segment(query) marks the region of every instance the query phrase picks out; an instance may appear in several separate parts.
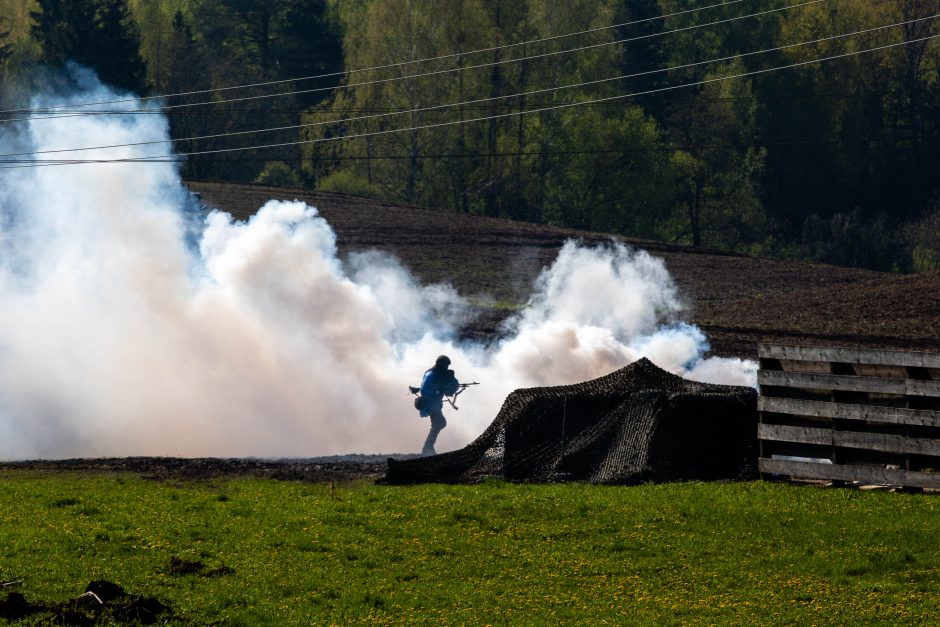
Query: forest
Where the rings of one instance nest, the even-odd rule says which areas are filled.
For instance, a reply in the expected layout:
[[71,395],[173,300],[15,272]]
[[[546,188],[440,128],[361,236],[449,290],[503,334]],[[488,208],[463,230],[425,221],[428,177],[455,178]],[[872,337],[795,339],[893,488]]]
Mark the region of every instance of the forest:
[[141,97],[163,96],[149,111],[167,114],[184,178],[309,187],[437,208],[739,252],[901,272],[940,271],[940,0],[337,0],[0,0],[0,77],[5,120],[13,119],[38,84],[74,62],[94,69],[105,83]]

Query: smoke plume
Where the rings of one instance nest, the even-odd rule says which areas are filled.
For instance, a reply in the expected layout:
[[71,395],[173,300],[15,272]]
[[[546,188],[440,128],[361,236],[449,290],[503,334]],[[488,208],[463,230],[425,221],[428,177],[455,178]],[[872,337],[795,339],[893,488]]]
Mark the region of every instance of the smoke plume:
[[[508,324],[504,340],[491,344],[458,343],[455,331],[465,312],[461,297],[450,287],[421,285],[402,265],[380,252],[339,259],[334,232],[314,208],[297,201],[271,200],[246,223],[220,212],[204,213],[182,184],[175,164],[125,162],[0,170],[0,459],[149,455],[200,456],[279,456],[418,451],[429,424],[414,411],[406,386],[415,385],[439,353],[449,354],[459,380],[482,382],[463,396],[459,412],[451,410],[437,450],[461,447],[489,425],[509,391],[522,387],[571,383],[606,374],[644,355],[676,374],[713,382],[754,385],[755,363],[703,357],[708,348],[702,331],[679,320],[681,301],[661,259],[625,247],[585,248],[570,242],[534,285],[530,303]],[[1,131],[0,147],[4,153],[167,140],[167,121],[160,115],[98,115],[31,120]],[[37,96],[33,106],[113,99],[117,96],[82,74],[82,87],[69,97]],[[90,159],[140,158],[166,151],[162,146],[133,146],[78,155]]]

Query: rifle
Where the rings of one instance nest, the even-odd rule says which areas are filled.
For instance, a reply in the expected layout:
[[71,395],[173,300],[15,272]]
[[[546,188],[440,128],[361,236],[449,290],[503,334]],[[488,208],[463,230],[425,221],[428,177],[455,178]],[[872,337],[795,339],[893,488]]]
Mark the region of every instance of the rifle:
[[[474,381],[474,382],[459,384],[458,389],[453,395],[444,395],[444,398],[455,410],[459,410],[456,404],[457,397],[469,387],[475,385],[479,385],[480,383]],[[409,386],[409,390],[412,394],[417,395],[419,394],[420,388]]]
[[458,389],[451,397],[445,396],[445,400],[455,409],[453,410],[459,410],[456,404],[457,397],[469,387],[475,385],[479,385],[478,381],[469,383],[459,384]]

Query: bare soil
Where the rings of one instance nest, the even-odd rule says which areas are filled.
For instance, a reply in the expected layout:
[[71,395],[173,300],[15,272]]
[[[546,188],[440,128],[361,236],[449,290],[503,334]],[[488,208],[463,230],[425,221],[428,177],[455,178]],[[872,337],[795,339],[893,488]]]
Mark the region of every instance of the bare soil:
[[[488,342],[499,337],[500,323],[530,296],[532,285],[541,270],[551,264],[566,241],[574,238],[590,245],[615,240],[648,251],[665,262],[688,306],[683,319],[704,329],[715,355],[756,359],[758,342],[940,351],[940,274],[896,275],[856,269],[746,256],[660,243],[395,204],[340,194],[225,183],[191,182],[187,184],[208,206],[225,210],[241,221],[249,219],[268,199],[303,200],[317,209],[336,231],[340,255],[373,249],[392,253],[424,283],[449,282],[476,307],[476,315],[462,331],[466,337]],[[26,468],[37,471],[128,472],[156,479],[201,479],[237,475],[328,483],[381,477],[387,470],[386,456],[352,456],[298,460],[136,458],[91,459],[0,463],[0,470]]]
[[[32,472],[44,472],[129,473],[155,480],[207,480],[226,477],[242,476],[321,483],[345,483],[362,479],[375,479],[385,475],[388,455],[346,455],[341,456],[301,459],[201,458],[147,457],[103,458],[52,460],[36,460],[0,462],[0,472],[7,470],[28,470]],[[397,459],[408,459],[414,455],[393,455]]]
[[[68,601],[52,603],[30,600],[20,592],[11,589],[0,602],[0,619],[13,622],[26,620],[31,624],[69,625],[81,627],[102,624],[119,624],[150,625],[161,621],[165,622],[173,618],[172,609],[154,597],[129,595],[121,586],[105,580],[97,580],[89,583],[83,593]],[[1,584],[3,588],[14,587],[18,582],[5,582]]]
[[723,253],[716,251],[605,235],[401,205],[339,194],[258,186],[192,182],[188,185],[208,205],[226,210],[239,219],[247,219],[269,199],[302,200],[315,207],[336,231],[340,254],[377,248],[394,254],[424,282],[448,282],[472,302],[479,304],[478,315],[464,329],[466,336],[484,340],[496,338],[500,322],[528,298],[535,277],[554,260],[565,241],[576,238],[590,245],[617,240],[663,258],[688,306],[684,318],[707,332],[714,354],[755,359],[759,342],[929,350],[940,350],[940,274],[898,275],[848,268]]

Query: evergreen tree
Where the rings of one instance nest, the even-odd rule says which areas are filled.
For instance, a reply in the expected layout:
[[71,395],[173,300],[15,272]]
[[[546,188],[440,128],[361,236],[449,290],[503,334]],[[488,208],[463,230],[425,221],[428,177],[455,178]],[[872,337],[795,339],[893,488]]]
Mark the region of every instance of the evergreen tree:
[[[209,86],[210,64],[196,40],[191,23],[181,10],[174,13],[166,42],[166,63],[162,73],[163,79],[158,88],[163,94],[182,94],[206,90]],[[208,99],[208,93],[196,93],[186,96],[170,96],[167,103],[172,107],[167,114],[170,122],[171,134],[174,138],[199,136],[225,131],[224,127],[216,122],[225,116],[206,115],[201,112],[208,111],[208,107],[200,107],[201,111],[194,115],[192,110],[180,105],[201,103]],[[183,167],[184,177],[196,179],[227,178],[221,175],[214,164],[194,159],[186,161]],[[177,150],[181,152],[191,149],[192,145],[177,145]],[[207,144],[203,148],[214,147]]]
[[177,10],[174,14],[167,43],[166,55],[168,59],[166,65],[165,77],[162,84],[157,86],[160,91],[168,94],[196,91],[205,88],[208,63],[201,53],[196,41],[191,23],[181,11]]
[[12,54],[12,47],[9,43],[9,38],[10,34],[9,30],[5,28],[5,19],[0,16],[0,79],[4,78],[5,70],[5,66],[7,61]]
[[[338,73],[343,67],[342,44],[337,25],[330,20],[325,0],[295,0],[286,7],[282,18],[278,23],[273,53],[278,76],[282,78],[295,78]],[[329,90],[297,95],[301,106],[310,106],[329,96]],[[303,83],[297,87],[302,90],[310,87],[338,86],[340,77],[334,76],[313,82]]]
[[202,0],[195,5],[194,13],[196,29],[208,52],[215,55],[217,62],[228,58],[237,64],[242,75],[248,74],[259,80],[295,78],[337,71],[341,68],[342,46],[334,24],[329,19],[325,0]]
[[49,65],[60,66],[70,60],[89,65],[94,51],[91,45],[96,28],[95,19],[96,2],[77,0],[36,0],[38,10],[31,12],[32,24],[30,32],[41,48],[40,60]]
[[[342,51],[340,39],[328,15],[325,0],[199,0],[193,3],[192,26],[200,54],[207,62],[209,87],[253,82],[284,81],[275,87],[258,87],[240,90],[237,97],[266,96],[275,91],[283,95],[275,99],[246,100],[236,105],[223,103],[204,109],[202,135],[235,132],[267,127],[292,127],[298,124],[301,110],[329,95],[329,89],[296,95],[292,92],[333,86],[338,82],[335,77],[326,81],[293,83],[288,80],[326,73],[339,70]],[[300,158],[300,148],[285,147],[279,149],[244,152],[238,162],[208,166],[202,177],[255,181],[268,160],[271,168],[275,162],[294,163]],[[264,143],[289,143],[297,138],[297,131],[286,130],[261,136]],[[233,142],[220,139],[200,142],[200,149],[229,147]],[[221,100],[236,94],[222,93]]]
[[146,88],[146,66],[140,54],[140,30],[129,14],[128,0],[98,0],[95,35],[93,43],[94,55],[91,64],[104,82],[137,93],[143,93]]
[[30,32],[41,48],[41,60],[52,66],[61,66],[70,60],[90,67],[96,71],[104,82],[129,91],[142,92],[146,85],[146,66],[140,54],[140,37],[138,27],[129,14],[127,0],[37,0],[38,10],[30,12],[33,22]]
[[[623,0],[618,9],[616,19],[619,24],[638,22],[629,26],[620,26],[616,31],[618,39],[631,40],[623,44],[623,53],[620,68],[623,75],[633,75],[662,68],[666,65],[667,50],[663,43],[663,38],[658,35],[664,31],[664,20],[660,19],[663,13],[657,0]],[[661,73],[631,80],[632,91],[654,90],[668,84],[669,77]],[[652,94],[635,100],[646,110],[658,118],[663,109],[663,102],[670,96],[662,94]]]

